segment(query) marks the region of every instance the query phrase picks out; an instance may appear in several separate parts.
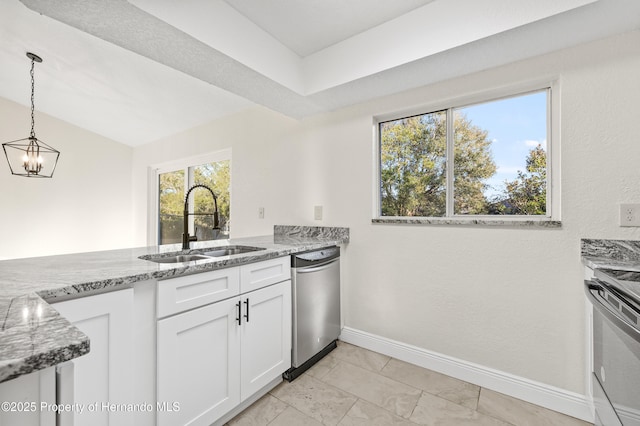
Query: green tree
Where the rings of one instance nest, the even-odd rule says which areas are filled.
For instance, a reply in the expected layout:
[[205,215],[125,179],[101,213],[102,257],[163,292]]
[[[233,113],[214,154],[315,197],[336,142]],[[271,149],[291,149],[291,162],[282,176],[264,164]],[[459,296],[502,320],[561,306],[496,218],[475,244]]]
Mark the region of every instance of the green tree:
[[[381,182],[382,216],[422,216],[433,217],[444,216],[446,211],[446,113],[443,111],[434,113],[381,123]],[[491,142],[488,138],[488,132],[472,124],[465,115],[457,113],[454,117],[454,165],[456,214],[487,214],[487,204],[484,194],[486,187],[485,181],[496,172],[496,166],[491,155]]]
[[159,180],[160,214],[173,215],[182,215],[184,199],[184,171],[182,170],[172,172],[159,174]]
[[498,214],[531,215],[546,215],[547,161],[546,151],[540,145],[530,150],[526,160],[526,172],[522,171],[518,171],[518,177],[512,181],[505,181],[505,188],[502,194],[498,195],[494,201],[491,209],[491,213]]
[[486,181],[496,173],[497,167],[492,156],[491,146],[492,142],[488,137],[488,131],[476,126],[463,114],[456,112],[454,116],[454,198],[455,214],[469,214],[473,215],[488,214],[488,204],[485,195],[485,190],[489,188]]
[[[200,241],[221,238],[228,233],[230,213],[230,164],[228,160],[219,162],[205,164],[197,166],[191,168],[193,175],[194,184],[203,184],[211,188],[216,196],[220,220],[220,227],[225,233],[213,232],[213,217],[206,215],[195,215],[194,222],[196,229],[195,233]],[[177,243],[181,241],[183,224],[185,174],[183,169],[171,172],[159,174],[160,244]],[[213,199],[208,191],[201,189],[196,189],[191,193],[190,208],[196,213],[212,213],[214,209]],[[189,231],[193,234],[193,228]]]
[[[194,168],[194,183],[199,184],[203,184],[211,188],[216,196],[220,220],[220,228],[228,227],[228,223],[230,216],[230,163],[229,160],[201,165]],[[198,213],[208,213],[214,211],[214,203],[210,193],[205,190],[195,190],[193,194],[195,202],[194,207],[194,211]],[[196,216],[195,222],[197,226],[204,228],[213,228],[213,223],[212,218],[208,216]]]
[[181,241],[183,211],[184,207],[184,170],[172,171],[174,172],[163,173],[159,175],[159,196],[160,244],[177,243]]
[[381,124],[381,172],[382,214],[386,216],[443,216],[445,209],[445,189],[446,115],[442,112],[435,113],[398,120]]

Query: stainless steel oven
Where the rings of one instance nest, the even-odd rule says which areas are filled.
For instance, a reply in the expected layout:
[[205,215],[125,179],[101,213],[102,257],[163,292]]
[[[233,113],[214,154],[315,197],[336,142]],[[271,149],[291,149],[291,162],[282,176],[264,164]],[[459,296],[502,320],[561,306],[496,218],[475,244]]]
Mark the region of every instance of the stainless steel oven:
[[620,425],[627,426],[640,426],[640,273],[611,270],[595,270],[595,279],[585,282],[585,291],[594,307],[593,312],[593,372],[592,376],[594,404],[596,411],[595,425],[612,426]]

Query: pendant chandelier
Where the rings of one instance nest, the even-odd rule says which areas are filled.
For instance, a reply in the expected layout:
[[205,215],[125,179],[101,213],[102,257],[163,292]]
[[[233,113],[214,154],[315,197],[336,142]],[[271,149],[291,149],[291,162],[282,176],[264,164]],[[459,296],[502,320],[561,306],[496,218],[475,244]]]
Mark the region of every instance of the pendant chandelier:
[[30,137],[1,144],[8,162],[12,174],[19,176],[28,177],[51,178],[56,167],[60,152],[56,150],[42,141],[37,139],[35,134],[34,109],[34,62],[42,63],[42,59],[38,56],[29,52],[25,55],[31,60],[31,128]]

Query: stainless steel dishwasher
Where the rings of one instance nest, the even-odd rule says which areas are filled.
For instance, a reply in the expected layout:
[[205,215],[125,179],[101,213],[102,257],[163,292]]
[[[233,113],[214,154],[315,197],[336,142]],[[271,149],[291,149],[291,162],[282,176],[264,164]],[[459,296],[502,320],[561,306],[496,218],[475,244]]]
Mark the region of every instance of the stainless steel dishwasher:
[[340,312],[340,248],[335,246],[297,254],[292,256],[292,307],[293,311],[292,330],[292,368],[284,373],[284,378],[290,381],[297,377],[336,347],[336,342],[340,332],[341,323]]

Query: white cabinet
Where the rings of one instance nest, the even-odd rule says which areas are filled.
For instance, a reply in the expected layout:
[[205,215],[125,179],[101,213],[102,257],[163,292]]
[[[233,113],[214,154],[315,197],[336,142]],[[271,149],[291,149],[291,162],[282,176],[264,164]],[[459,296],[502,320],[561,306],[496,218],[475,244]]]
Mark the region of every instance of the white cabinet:
[[[159,319],[157,327],[157,399],[169,409],[158,409],[157,425],[210,425],[247,399],[279,378],[291,366],[291,289],[289,257],[231,268],[217,272],[219,276],[240,277],[239,290],[232,297]],[[191,277],[187,276],[158,282],[158,317],[162,306],[168,306],[171,302],[161,299],[172,296],[172,291],[163,291],[162,286],[174,287],[175,281]],[[191,299],[206,300],[197,291],[191,293]],[[205,284],[199,287],[206,293],[216,286]],[[179,406],[179,411],[170,409],[174,402]],[[206,283],[208,281],[196,278],[194,282]],[[239,294],[245,287],[253,290]]]
[[0,411],[0,426],[56,426],[56,412],[51,408],[56,403],[55,374],[55,367],[50,367],[45,369],[21,376],[15,379],[0,383],[0,402],[10,403]]
[[[99,426],[100,425],[133,425],[132,413],[111,404],[132,404],[133,349],[132,323],[133,319],[133,289],[127,289],[55,303],[54,307],[59,313],[86,334],[90,340],[90,353],[72,360],[74,372],[72,377],[73,383],[64,382],[63,376],[61,385],[73,393],[73,402],[84,407],[83,413],[73,413],[73,419],[62,415],[60,421],[64,424]],[[89,405],[96,406],[94,410],[89,409]]]
[[[248,398],[291,367],[291,280],[286,281],[242,295],[243,311],[243,322],[241,328],[241,400]],[[244,316],[246,312],[248,319]]]
[[170,406],[175,402],[179,404],[179,411],[161,410],[157,412],[158,425],[208,425],[237,405],[240,401],[240,384],[236,377],[240,369],[240,348],[239,343],[240,331],[237,325],[238,299],[234,298],[212,304],[168,318],[158,321],[157,394],[158,403]]

